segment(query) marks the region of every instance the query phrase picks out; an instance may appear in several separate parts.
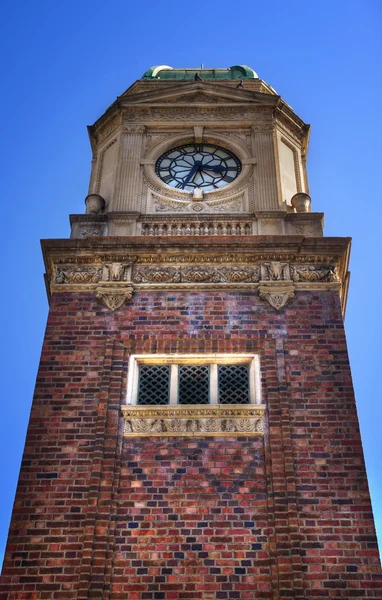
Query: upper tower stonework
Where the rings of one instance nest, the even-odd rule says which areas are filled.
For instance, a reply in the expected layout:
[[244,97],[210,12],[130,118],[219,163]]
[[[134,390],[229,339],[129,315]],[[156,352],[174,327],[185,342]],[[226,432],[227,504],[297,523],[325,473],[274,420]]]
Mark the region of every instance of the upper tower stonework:
[[249,67],[237,66],[226,69],[178,69],[162,66],[149,69],[143,77],[122,94],[89,130],[93,158],[86,217],[72,216],[72,237],[79,238],[92,235],[225,235],[302,234],[308,236],[322,236],[322,213],[311,213],[306,170],[306,155],[310,129],[284,100]]

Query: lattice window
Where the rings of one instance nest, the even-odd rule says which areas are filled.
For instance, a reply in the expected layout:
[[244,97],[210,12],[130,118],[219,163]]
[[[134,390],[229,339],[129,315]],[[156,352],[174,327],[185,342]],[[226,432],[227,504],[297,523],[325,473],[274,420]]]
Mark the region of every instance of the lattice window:
[[170,365],[140,365],[139,375],[138,404],[143,405],[164,405],[169,403],[170,379]]
[[261,392],[259,359],[256,355],[242,354],[231,355],[217,354],[209,355],[195,354],[183,355],[139,355],[130,357],[127,396],[127,403],[150,406],[161,405],[180,405],[253,404],[260,403]]
[[219,404],[245,404],[249,403],[249,367],[245,364],[238,364],[234,365],[218,365],[218,386]]
[[178,400],[179,404],[209,404],[209,372],[210,370],[208,365],[179,365],[179,387]]

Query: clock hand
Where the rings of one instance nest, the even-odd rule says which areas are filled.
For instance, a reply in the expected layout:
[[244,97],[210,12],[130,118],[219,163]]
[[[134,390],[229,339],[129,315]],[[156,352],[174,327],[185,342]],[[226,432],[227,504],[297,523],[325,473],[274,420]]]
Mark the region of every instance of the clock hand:
[[205,165],[201,165],[201,170],[207,170],[217,172],[224,172],[228,170],[228,167],[225,167],[221,165],[210,165],[212,166]]
[[199,169],[201,165],[201,163],[195,163],[188,175],[184,181],[182,186],[183,190],[185,187],[190,181]]

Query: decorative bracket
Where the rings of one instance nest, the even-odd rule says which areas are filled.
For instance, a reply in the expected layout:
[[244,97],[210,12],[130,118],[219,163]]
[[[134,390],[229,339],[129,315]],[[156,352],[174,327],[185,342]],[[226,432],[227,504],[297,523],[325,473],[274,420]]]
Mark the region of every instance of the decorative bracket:
[[260,298],[269,302],[269,304],[277,310],[279,310],[284,306],[294,297],[294,293],[295,289],[293,285],[281,281],[279,285],[278,282],[272,282],[272,284],[265,284],[261,282],[258,289]]
[[95,292],[96,298],[104,304],[109,310],[114,311],[122,307],[124,303],[132,298],[133,294],[133,286],[127,286],[122,288],[98,287]]

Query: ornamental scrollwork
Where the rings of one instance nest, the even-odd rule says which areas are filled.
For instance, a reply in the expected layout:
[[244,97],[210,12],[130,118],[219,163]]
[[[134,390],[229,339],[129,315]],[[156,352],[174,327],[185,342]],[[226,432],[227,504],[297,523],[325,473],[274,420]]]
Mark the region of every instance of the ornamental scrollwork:
[[54,279],[54,283],[59,284],[86,284],[97,283],[101,280],[102,272],[102,267],[80,267],[69,267],[65,268],[59,267],[56,268],[56,273]]
[[216,283],[221,281],[221,277],[217,270],[212,268],[206,267],[197,266],[195,267],[191,267],[183,271],[181,276],[183,282],[196,282],[194,283],[203,282],[209,282]]
[[336,266],[329,266],[321,267],[314,265],[303,265],[299,266],[291,266],[291,277],[294,282],[339,282],[340,278],[338,274]]
[[236,267],[223,267],[219,269],[220,272],[223,278],[228,282],[236,283],[241,282],[250,282],[257,283],[260,279],[260,266],[256,266],[252,268]]
[[133,279],[134,283],[233,283],[256,283],[260,281],[260,266],[248,267],[241,266],[223,267],[219,268],[215,267],[198,265],[200,266],[188,267],[184,268],[180,267],[139,267],[134,269],[133,274]]
[[134,270],[133,279],[134,283],[177,283],[181,281],[181,276],[179,270],[175,268],[157,267],[153,267],[151,268],[137,268]]

